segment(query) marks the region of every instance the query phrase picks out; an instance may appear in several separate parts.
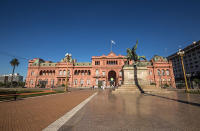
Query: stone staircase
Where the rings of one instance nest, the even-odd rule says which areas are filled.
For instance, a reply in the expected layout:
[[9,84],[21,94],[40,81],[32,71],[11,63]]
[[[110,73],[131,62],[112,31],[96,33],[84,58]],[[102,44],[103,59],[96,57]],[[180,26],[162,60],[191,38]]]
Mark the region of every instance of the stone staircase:
[[[122,92],[128,93],[126,92],[132,93],[136,92],[140,93],[141,92],[139,88],[134,84],[125,84],[123,85],[122,85],[116,89],[114,89],[116,90],[112,92],[115,93],[124,93]],[[141,85],[141,88],[143,91],[148,93],[149,92],[157,92],[158,93],[162,92],[166,92],[167,90],[159,88],[158,88],[154,85]]]

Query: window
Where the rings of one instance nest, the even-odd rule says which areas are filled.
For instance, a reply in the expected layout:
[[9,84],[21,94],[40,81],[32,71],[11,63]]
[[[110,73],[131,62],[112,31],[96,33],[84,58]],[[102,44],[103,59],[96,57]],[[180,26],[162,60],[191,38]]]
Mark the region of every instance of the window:
[[96,70],[96,76],[100,75],[99,74],[99,72],[97,68]]
[[76,70],[75,69],[74,75],[78,75],[78,71]]
[[152,75],[152,70],[150,70],[149,73],[149,75]]
[[107,61],[107,65],[117,65],[118,63],[118,61]]
[[95,61],[95,65],[100,65],[100,61]]
[[96,79],[96,85],[98,85],[98,79]]
[[170,74],[168,68],[166,71],[166,75],[169,76]]
[[102,71],[102,75],[105,76],[105,71]]
[[33,84],[33,80],[31,78],[30,83],[32,86]]
[[51,85],[54,85],[54,79],[51,80]]
[[84,80],[82,78],[80,81],[81,86],[82,85],[84,84]]
[[64,75],[66,75],[66,71],[64,69],[63,74]]
[[59,73],[59,75],[62,75],[62,70],[60,70]]
[[157,70],[159,77],[161,74],[161,73],[159,69]]
[[89,74],[87,75],[91,75],[91,73],[89,69],[87,73]]
[[162,69],[162,75],[165,76],[165,71],[166,70]]
[[32,77],[34,75],[34,71],[32,71],[31,74]]
[[122,71],[120,71],[119,74],[119,76],[122,76]]
[[90,85],[90,80],[87,80],[87,85]]
[[66,71],[68,72],[68,76],[70,76],[70,70]]
[[120,86],[122,84],[122,80],[120,80],[119,83]]
[[77,85],[78,83],[77,79],[75,79],[74,84]]

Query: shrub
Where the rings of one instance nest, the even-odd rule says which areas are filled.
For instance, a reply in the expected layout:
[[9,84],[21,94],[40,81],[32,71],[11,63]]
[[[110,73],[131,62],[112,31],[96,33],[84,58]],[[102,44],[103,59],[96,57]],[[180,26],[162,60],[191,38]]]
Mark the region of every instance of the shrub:
[[169,86],[166,82],[163,86],[164,89],[168,88]]
[[5,85],[5,84],[1,82],[0,83],[0,87],[6,86]]
[[156,83],[150,83],[150,85],[156,85]]

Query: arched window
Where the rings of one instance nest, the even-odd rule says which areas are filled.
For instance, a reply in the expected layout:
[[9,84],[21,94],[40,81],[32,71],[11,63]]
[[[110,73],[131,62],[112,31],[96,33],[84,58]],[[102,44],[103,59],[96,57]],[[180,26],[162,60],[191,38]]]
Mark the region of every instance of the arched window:
[[165,76],[165,71],[166,70],[162,69],[162,75]]
[[44,69],[43,74],[44,75],[46,75],[46,71]]
[[42,73],[42,69],[39,74],[42,75],[43,71]]
[[62,70],[60,70],[59,73],[59,75],[62,75]]
[[79,69],[78,71],[78,75],[79,75],[81,71]]
[[159,77],[161,74],[161,73],[159,69],[157,70]]
[[66,71],[64,69],[63,74],[64,75],[66,75]]
[[47,75],[49,75],[49,71],[47,69]]
[[52,75],[52,70],[50,70],[49,74]]
[[70,76],[70,70],[68,70],[68,76]]
[[89,76],[91,73],[89,69],[87,73],[88,73]]
[[74,75],[77,75],[77,70],[75,70],[74,73]]
[[84,70],[81,70],[81,75],[84,75]]
[[166,75],[169,76],[170,74],[169,70],[167,68],[166,73]]

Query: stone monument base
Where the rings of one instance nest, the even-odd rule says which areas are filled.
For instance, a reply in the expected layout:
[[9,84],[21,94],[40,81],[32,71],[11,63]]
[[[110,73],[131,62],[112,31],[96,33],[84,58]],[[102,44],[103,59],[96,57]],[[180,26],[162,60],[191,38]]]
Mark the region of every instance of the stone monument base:
[[[156,88],[156,86],[154,85],[150,85],[150,83],[148,79],[148,71],[147,66],[135,66],[135,67],[132,65],[127,65],[123,67],[123,74],[124,78],[123,85],[119,87],[113,92],[142,92],[157,91],[161,90],[160,88]],[[143,63],[142,61],[141,63]]]
[[147,92],[161,92],[165,89],[157,88],[156,86],[152,85],[145,86],[143,85],[144,86],[139,86],[139,87],[135,85],[123,85],[121,86],[116,89],[115,90],[113,93],[124,93],[122,92],[128,93],[126,92],[132,93],[136,92],[141,93],[142,91]]

